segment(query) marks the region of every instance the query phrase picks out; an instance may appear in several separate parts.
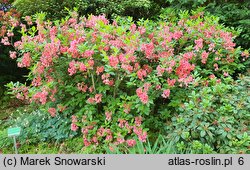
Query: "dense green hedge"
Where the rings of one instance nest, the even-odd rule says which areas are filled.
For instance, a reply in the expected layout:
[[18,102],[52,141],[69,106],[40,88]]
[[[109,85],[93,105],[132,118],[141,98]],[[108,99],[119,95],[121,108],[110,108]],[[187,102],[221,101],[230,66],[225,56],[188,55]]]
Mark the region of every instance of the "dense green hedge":
[[149,17],[153,15],[158,11],[160,7],[157,3],[150,0],[126,0],[122,1],[118,0],[98,0],[94,1],[84,0],[76,0],[74,1],[68,0],[15,0],[14,5],[17,9],[19,11],[24,15],[31,15],[37,12],[47,12],[47,17],[52,19],[64,17],[68,13],[65,7],[69,9],[69,10],[73,10],[74,7],[78,8],[79,13],[82,15],[92,14],[96,15],[104,13],[109,19],[113,14],[120,15],[127,15],[132,16],[135,18]]

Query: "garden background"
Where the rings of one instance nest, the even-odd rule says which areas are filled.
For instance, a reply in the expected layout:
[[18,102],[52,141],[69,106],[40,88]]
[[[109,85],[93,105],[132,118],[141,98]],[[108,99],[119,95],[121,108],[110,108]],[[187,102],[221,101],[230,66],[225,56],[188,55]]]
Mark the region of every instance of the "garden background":
[[250,133],[249,129],[250,117],[250,77],[249,60],[250,38],[250,2],[246,0],[126,0],[98,0],[94,1],[82,0],[0,0],[0,143],[0,153],[14,153],[12,139],[7,137],[7,127],[21,127],[21,134],[17,139],[17,146],[20,153],[182,153],[250,153]]

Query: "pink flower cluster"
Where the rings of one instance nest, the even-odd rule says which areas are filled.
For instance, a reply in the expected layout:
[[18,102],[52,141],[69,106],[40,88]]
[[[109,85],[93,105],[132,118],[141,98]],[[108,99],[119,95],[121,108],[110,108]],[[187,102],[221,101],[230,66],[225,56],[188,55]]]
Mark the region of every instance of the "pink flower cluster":
[[194,64],[190,64],[186,59],[181,59],[179,65],[179,66],[176,70],[176,74],[177,74],[179,78],[186,78],[190,73],[190,72],[194,70],[195,66]]
[[141,88],[138,88],[136,91],[137,96],[138,96],[143,104],[147,104],[148,102],[148,98],[147,91],[145,91]]
[[56,109],[54,108],[49,108],[48,111],[52,117],[55,117],[56,115]]
[[102,80],[104,84],[111,86],[115,85],[114,84],[114,80],[112,79],[110,79],[110,74],[106,73],[107,74],[103,74],[101,77]]
[[111,67],[117,68],[118,62],[119,64],[119,59],[117,57],[111,56],[109,58],[109,63]]
[[162,97],[164,98],[168,98],[170,95],[170,89],[165,89],[167,90],[163,90]]
[[78,83],[77,86],[78,90],[84,92],[84,93],[87,92],[88,87],[83,81],[82,83]]
[[86,101],[91,104],[96,103],[97,104],[102,102],[102,94],[96,94],[95,97],[91,97]]
[[130,147],[134,147],[136,144],[136,140],[132,139],[128,139],[130,140],[126,140],[127,145]]
[[18,63],[18,67],[29,67],[31,63],[31,58],[30,53],[24,53],[23,56],[22,61]]
[[15,59],[17,56],[17,52],[13,51],[8,52],[10,53],[10,57],[11,59]]
[[209,53],[208,53],[205,51],[203,51],[201,57],[202,58],[201,62],[204,64],[206,64]]
[[78,121],[76,116],[74,114],[72,117],[71,130],[73,131],[77,131],[79,127],[75,124],[78,122]]
[[147,58],[150,58],[148,59],[152,58],[152,57],[154,50],[154,45],[152,42],[147,44],[142,44],[141,49],[144,53],[145,52]]
[[41,91],[43,92],[38,92],[34,95],[33,96],[33,100],[36,100],[34,101],[38,100],[42,103],[40,104],[44,104],[42,105],[46,104],[48,93],[46,90]]
[[108,121],[110,121],[112,117],[112,112],[106,111],[105,114],[107,122]]
[[138,137],[140,141],[145,142],[146,142],[147,136],[147,132],[142,130],[142,128],[136,127],[134,127],[133,131]]

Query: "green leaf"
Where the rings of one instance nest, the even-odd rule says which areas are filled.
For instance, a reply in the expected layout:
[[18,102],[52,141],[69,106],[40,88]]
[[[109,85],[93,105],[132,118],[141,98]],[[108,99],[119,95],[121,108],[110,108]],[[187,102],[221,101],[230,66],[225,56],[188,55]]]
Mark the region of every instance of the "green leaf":
[[207,134],[206,133],[203,129],[200,133],[200,136],[203,137]]

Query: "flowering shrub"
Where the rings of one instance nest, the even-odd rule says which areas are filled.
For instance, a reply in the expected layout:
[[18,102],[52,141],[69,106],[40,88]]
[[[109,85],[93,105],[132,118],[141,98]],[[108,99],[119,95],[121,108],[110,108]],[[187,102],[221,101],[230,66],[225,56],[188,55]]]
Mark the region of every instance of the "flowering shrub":
[[[118,18],[111,23],[103,16],[91,16],[87,18],[81,17],[78,22],[76,13],[72,12],[70,17],[55,22],[43,21],[45,17],[43,13],[34,18],[25,17],[31,28],[27,29],[23,27],[21,31],[23,35],[21,40],[13,43],[19,53],[11,52],[11,58],[17,58],[18,66],[27,68],[31,71],[27,79],[31,81],[30,87],[20,86],[12,86],[13,92],[18,98],[41,104],[52,117],[63,114],[71,118],[71,131],[82,131],[85,146],[96,146],[101,143],[117,145],[127,143],[129,148],[136,144],[134,138],[138,137],[140,141],[145,142],[148,135],[146,131],[154,125],[142,123],[148,118],[160,114],[158,108],[163,107],[170,101],[176,89],[189,87],[189,83],[193,84],[197,71],[204,80],[213,74],[219,78],[233,74],[235,70],[245,66],[240,62],[248,57],[248,51],[242,52],[240,48],[235,48],[233,41],[234,35],[218,23],[218,19],[212,16],[204,18],[201,13],[194,13],[191,17],[187,12],[183,12],[177,22],[161,21],[154,23],[147,20],[133,23],[131,18],[124,19]],[[2,39],[8,43],[7,39]],[[199,86],[199,80],[196,85]]]

